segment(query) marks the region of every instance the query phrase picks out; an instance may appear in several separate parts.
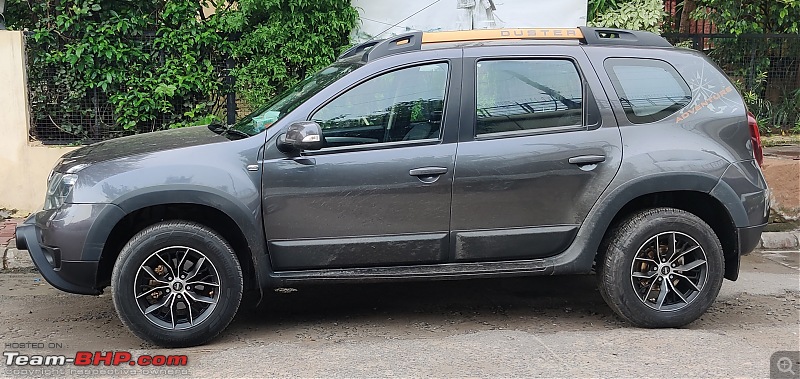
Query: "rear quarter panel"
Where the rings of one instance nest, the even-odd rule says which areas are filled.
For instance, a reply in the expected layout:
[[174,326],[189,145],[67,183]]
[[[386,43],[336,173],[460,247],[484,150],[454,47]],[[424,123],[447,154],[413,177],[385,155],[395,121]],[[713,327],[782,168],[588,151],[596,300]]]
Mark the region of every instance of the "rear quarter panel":
[[[743,99],[733,85],[719,68],[701,53],[689,49],[656,48],[599,47],[586,46],[584,49],[598,73],[609,96],[623,139],[623,165],[612,186],[620,186],[630,181],[637,181],[647,176],[657,177],[680,173],[684,180],[692,180],[692,175],[712,179],[719,179],[732,163],[752,161],[753,156]],[[604,66],[604,60],[612,57],[656,59],[669,63],[680,73],[692,91],[692,99],[684,108],[660,121],[643,124],[633,124],[628,120]],[[703,185],[691,185],[705,192],[711,192],[716,181],[703,181]]]

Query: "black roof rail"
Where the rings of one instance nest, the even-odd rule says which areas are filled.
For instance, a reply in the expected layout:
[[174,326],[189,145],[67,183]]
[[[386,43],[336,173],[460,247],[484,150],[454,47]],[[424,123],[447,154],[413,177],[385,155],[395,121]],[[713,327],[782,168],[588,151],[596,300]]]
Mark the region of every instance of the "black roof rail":
[[371,60],[390,55],[413,51],[421,50],[423,36],[423,32],[411,32],[382,40],[377,43],[363,55],[362,60],[366,62]]
[[362,60],[367,61],[390,55],[412,51],[421,50],[423,42],[433,43],[440,42],[484,41],[502,39],[540,39],[545,40],[576,39],[588,45],[615,45],[653,47],[674,47],[667,40],[660,36],[650,32],[608,28],[597,28],[580,26],[576,28],[540,28],[483,30],[461,31],[430,33],[412,32],[385,39],[371,40],[355,46],[344,52],[338,59],[348,58],[363,53]]
[[635,46],[658,47],[674,47],[667,40],[660,36],[650,32],[608,28],[596,28],[583,26],[579,26],[584,40],[587,45],[620,45]]
[[337,59],[342,59],[351,57],[359,54],[383,41],[383,39],[376,40],[371,40],[352,47],[340,55]]

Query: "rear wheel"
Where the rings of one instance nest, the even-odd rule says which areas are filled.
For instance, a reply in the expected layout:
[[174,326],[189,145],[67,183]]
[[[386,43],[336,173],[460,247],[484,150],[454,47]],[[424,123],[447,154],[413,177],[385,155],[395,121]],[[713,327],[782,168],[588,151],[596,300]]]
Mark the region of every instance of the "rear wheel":
[[676,327],[688,324],[700,317],[712,304],[720,290],[724,273],[724,261],[721,245],[713,230],[697,216],[681,210],[670,208],[656,208],[634,214],[612,231],[604,244],[604,254],[598,265],[598,284],[601,293],[610,307],[623,318],[640,327]]
[[112,276],[114,304],[120,319],[138,337],[161,346],[174,347],[194,346],[207,342],[219,334],[232,320],[241,302],[243,287],[242,275],[239,263],[229,245],[214,231],[202,225],[180,221],[170,221],[153,225],[141,231],[126,244],[116,262]]

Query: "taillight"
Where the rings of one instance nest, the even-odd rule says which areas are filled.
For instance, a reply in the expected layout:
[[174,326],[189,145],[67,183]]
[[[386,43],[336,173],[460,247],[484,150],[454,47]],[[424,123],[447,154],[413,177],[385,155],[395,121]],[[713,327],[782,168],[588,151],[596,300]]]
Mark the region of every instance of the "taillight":
[[747,113],[748,123],[750,131],[751,137],[751,142],[753,146],[754,157],[760,166],[763,164],[763,150],[758,126],[757,121],[753,114],[748,111]]

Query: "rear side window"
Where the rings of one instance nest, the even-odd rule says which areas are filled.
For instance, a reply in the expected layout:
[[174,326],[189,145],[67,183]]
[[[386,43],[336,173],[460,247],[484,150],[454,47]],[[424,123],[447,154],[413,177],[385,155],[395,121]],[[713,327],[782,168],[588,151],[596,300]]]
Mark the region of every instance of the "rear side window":
[[583,90],[582,81],[575,65],[572,61],[564,59],[531,59],[527,60],[486,60],[478,62],[477,71],[477,120],[476,135],[570,126],[581,126],[583,122]]
[[659,121],[666,118],[689,104],[692,98],[691,90],[685,81],[671,65],[664,61],[652,59],[608,58],[604,65],[627,116],[632,123],[639,124]]

